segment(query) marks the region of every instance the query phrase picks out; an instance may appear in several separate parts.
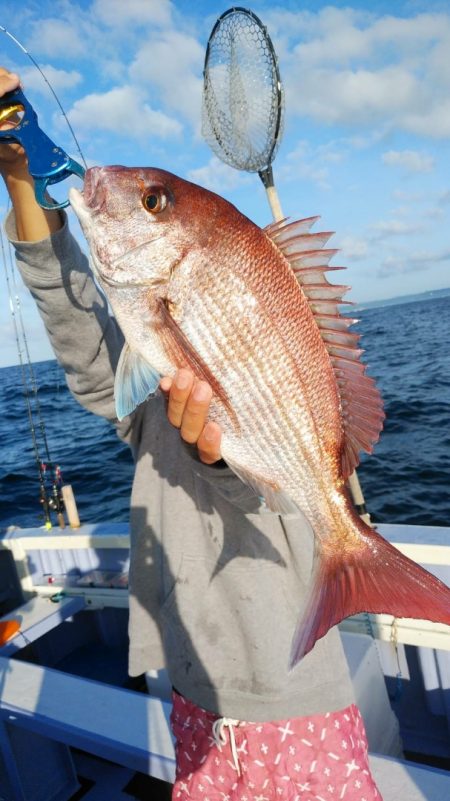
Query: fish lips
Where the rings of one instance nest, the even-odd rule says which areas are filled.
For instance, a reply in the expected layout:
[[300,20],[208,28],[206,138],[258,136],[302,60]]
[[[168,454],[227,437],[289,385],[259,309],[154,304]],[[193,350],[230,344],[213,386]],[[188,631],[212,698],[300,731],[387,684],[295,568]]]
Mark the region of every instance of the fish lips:
[[75,212],[79,218],[84,215],[99,212],[104,208],[106,197],[105,187],[101,179],[101,168],[94,167],[87,170],[85,174],[83,190],[82,192],[73,187],[69,190],[69,200]]

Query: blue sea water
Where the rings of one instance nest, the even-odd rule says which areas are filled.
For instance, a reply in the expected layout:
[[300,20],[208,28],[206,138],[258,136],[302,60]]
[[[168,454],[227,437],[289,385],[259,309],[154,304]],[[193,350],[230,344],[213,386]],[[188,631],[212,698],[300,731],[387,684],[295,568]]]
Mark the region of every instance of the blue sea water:
[[[369,374],[375,378],[384,398],[386,418],[384,431],[373,455],[363,458],[358,473],[370,513],[375,522],[450,525],[450,295],[432,299],[368,308],[357,313]],[[83,410],[72,398],[65,384],[64,375],[54,360],[33,365],[38,387],[38,397],[51,459],[60,465],[64,482],[73,486],[82,522],[127,521],[133,466],[128,448],[117,439],[114,429],[105,421]],[[44,521],[39,500],[39,483],[20,366],[0,369],[0,437],[2,458],[0,465],[0,527],[15,525],[23,527],[42,525]],[[47,458],[33,398],[31,402],[39,453],[43,461]]]

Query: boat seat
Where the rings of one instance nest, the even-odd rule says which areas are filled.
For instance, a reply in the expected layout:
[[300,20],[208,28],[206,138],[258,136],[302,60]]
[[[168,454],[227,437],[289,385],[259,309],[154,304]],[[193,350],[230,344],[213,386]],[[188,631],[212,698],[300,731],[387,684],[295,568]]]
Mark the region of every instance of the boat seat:
[[450,801],[450,772],[431,768],[413,763],[384,756],[370,754],[370,763],[372,774],[380,791],[383,801],[426,801]]
[[[22,661],[0,657],[0,779],[2,770],[9,771],[7,778],[13,785],[15,772],[16,781],[31,787],[33,782],[23,780],[24,774],[33,770],[38,777],[45,770],[41,759],[38,765],[28,742],[28,733],[31,732],[49,740],[75,747],[111,761],[170,782],[174,775],[174,760],[173,741],[169,727],[170,703],[147,695],[84,679],[55,670]],[[386,757],[372,756],[371,763],[375,778],[380,787],[384,801],[447,801],[450,797],[450,775]],[[23,793],[15,797],[28,801],[39,796]]]
[[[171,704],[143,694],[75,676],[12,658],[0,657],[0,788],[7,787],[11,793],[4,796],[9,801],[66,801],[74,794],[74,774],[70,777],[70,766],[61,767],[60,772],[65,774],[61,783],[68,790],[64,796],[61,785],[52,793],[39,794],[40,777],[54,775],[55,753],[53,748],[43,749],[43,742],[63,744],[67,751],[63,753],[65,764],[70,753],[67,747],[71,746],[132,769],[168,781],[174,781],[174,753],[169,721]],[[35,758],[34,743],[39,749],[39,759]]]

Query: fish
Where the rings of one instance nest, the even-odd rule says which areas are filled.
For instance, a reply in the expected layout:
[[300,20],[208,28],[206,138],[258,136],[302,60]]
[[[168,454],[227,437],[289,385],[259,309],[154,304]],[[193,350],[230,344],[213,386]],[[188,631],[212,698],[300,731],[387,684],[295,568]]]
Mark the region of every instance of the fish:
[[355,319],[340,312],[349,286],[329,283],[326,273],[344,268],[329,265],[337,250],[327,247],[332,232],[312,232],[318,216],[294,221],[285,219],[261,228],[221,196],[159,168],[92,167],[86,173],[83,191],[70,189],[70,202],[87,239],[93,270],[109,301],[126,341],[114,376],[117,417],[121,420],[157,390],[161,375],[173,376],[179,367],[187,367],[214,390],[208,417],[222,427],[221,456],[237,475],[257,492],[270,510],[280,514],[304,513],[313,530],[315,546],[310,584],[293,637],[289,668],[293,668],[327,631],[347,617],[364,611],[450,624],[450,589],[439,579],[401,553],[358,515],[348,491],[348,480],[358,464],[361,450],[371,453],[383,427],[383,403],[374,380],[367,374],[357,333],[350,330]]

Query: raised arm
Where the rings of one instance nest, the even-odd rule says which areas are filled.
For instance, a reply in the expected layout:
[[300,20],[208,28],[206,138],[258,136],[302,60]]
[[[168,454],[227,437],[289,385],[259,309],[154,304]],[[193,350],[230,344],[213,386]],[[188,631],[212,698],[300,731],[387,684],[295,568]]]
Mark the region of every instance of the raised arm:
[[[85,256],[68,230],[66,215],[58,210],[48,211],[41,208],[35,199],[33,178],[29,174],[26,155],[18,144],[0,144],[0,171],[11,199],[13,213],[7,221],[7,232],[16,249],[17,262],[23,278],[35,299],[56,356],[65,370],[69,387],[77,400],[88,409],[111,420],[115,418],[113,391],[115,369],[123,343],[123,337],[114,319],[109,314],[106,300],[94,282]],[[220,430],[217,425],[207,422],[208,408],[212,393],[206,382],[195,382],[191,372],[184,370],[173,380],[163,379],[162,388],[167,394],[169,420],[180,429],[180,434],[186,442],[197,445],[201,461],[210,464],[220,459]],[[20,85],[19,77],[0,66],[0,97]],[[7,120],[0,123],[4,127],[12,127]],[[121,428],[127,430],[127,420]]]
[[[94,282],[87,260],[78,243],[69,232],[66,215],[62,212],[42,209],[35,199],[33,179],[29,173],[26,155],[18,144],[0,144],[0,172],[11,199],[12,209],[6,223],[7,235],[15,247],[17,264],[23,279],[35,300],[57,359],[65,370],[68,384],[75,398],[88,409],[109,419],[114,419],[115,413],[113,394],[114,372],[122,347],[123,337],[114,319],[110,316],[105,298]],[[19,76],[0,67],[0,96],[19,85]],[[13,122],[7,119],[0,122],[3,127],[12,127]]]
[[[18,144],[1,144],[0,149],[0,172],[3,178],[15,212],[17,236],[19,240],[32,242],[44,239],[62,227],[62,217],[59,211],[48,211],[41,208],[35,199],[34,188],[34,183],[29,173],[26,158],[23,150]],[[0,67],[0,96],[17,88],[20,84],[19,76]],[[2,128],[10,128],[14,125],[6,119],[2,124]]]

